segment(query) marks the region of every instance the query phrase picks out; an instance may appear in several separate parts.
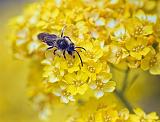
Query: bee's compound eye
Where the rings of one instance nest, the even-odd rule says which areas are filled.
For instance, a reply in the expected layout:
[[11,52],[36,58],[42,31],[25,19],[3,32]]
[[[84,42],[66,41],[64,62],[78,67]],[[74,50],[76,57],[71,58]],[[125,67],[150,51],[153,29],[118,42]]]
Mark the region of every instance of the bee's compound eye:
[[75,48],[74,44],[72,43],[71,43],[68,48],[68,51],[73,51]]

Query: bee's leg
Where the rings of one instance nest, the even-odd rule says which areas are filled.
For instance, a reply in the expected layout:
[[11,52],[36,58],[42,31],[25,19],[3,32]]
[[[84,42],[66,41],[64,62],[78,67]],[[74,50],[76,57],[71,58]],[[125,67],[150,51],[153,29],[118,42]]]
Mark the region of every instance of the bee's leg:
[[53,53],[55,54],[53,55],[56,55],[56,51],[59,49],[55,49]]
[[49,50],[53,48],[52,46],[50,47],[48,47],[47,50]]
[[65,53],[65,49],[63,52],[64,59],[65,58],[66,59]]
[[72,52],[73,51],[67,51],[69,55],[71,55],[74,59],[75,57]]

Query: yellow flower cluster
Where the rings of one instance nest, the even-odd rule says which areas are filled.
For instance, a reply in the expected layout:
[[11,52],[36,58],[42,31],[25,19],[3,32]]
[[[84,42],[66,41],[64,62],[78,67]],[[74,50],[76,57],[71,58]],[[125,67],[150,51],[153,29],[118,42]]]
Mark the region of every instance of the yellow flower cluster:
[[[101,62],[100,66],[107,65],[106,61],[111,63],[116,64],[122,61],[126,61],[131,68],[136,68],[140,67],[144,70],[149,70],[153,74],[160,74],[158,58],[159,48],[159,29],[160,25],[158,16],[153,12],[156,6],[156,2],[147,0],[147,1],[140,0],[134,1],[126,0],[126,2],[119,0],[110,0],[112,1],[105,0],[101,1],[89,0],[79,0],[75,2],[71,0],[63,1],[54,0],[56,1],[54,2],[51,0],[46,0],[43,2],[33,4],[27,8],[23,15],[16,18],[10,23],[14,29],[10,37],[13,42],[13,48],[15,52],[15,56],[19,58],[23,58],[29,56],[37,56],[42,59],[42,55],[46,52],[45,47],[37,38],[37,34],[41,32],[47,32],[59,35],[61,29],[65,26],[67,26],[65,33],[65,35],[69,36],[76,45],[85,47],[87,50],[87,52],[82,52],[84,62],[89,72],[101,72],[101,70],[96,68],[95,61],[97,63]],[[70,64],[68,64],[70,68],[67,72],[71,73],[79,70],[79,62],[74,61]],[[155,52],[150,59],[146,58],[152,55],[148,52]],[[68,62],[61,59],[55,59],[59,62],[63,61]],[[88,67],[88,62],[92,65]],[[47,60],[50,58],[47,58],[43,57]],[[90,63],[91,59],[93,63]],[[57,61],[51,62],[53,63]]]
[[[108,105],[102,101],[98,102],[94,102],[94,99],[92,99],[86,103],[81,107],[78,110],[79,114],[68,117],[69,118],[65,121],[68,122],[103,122],[158,122],[160,121],[158,115],[154,112],[152,112],[148,114],[145,113],[142,109],[138,108],[134,109],[134,113],[130,114],[130,112],[125,108],[121,109],[116,106],[115,104],[109,105]],[[88,108],[90,109],[87,109]]]
[[100,109],[98,108],[95,112],[88,114],[87,115],[75,118],[73,117],[67,118],[69,119],[65,122],[72,122],[70,121],[81,122],[159,122],[160,120],[158,120],[159,117],[157,116],[155,112],[149,113],[150,114],[145,114],[142,110],[138,108],[134,110],[135,112],[135,114],[129,114],[129,111],[126,109],[119,110],[119,111],[114,107],[109,106],[109,107],[100,108]]
[[[105,18],[109,15],[105,15],[106,11],[108,13],[110,10],[105,11],[106,7],[102,5],[106,3],[110,6],[116,6],[110,2],[104,1],[100,2],[90,1],[79,1],[73,2],[72,0],[64,1],[59,1],[45,0],[45,1],[38,3],[33,4],[27,8],[23,15],[16,18],[10,23],[14,29],[11,36],[11,40],[13,41],[13,47],[16,57],[19,58],[31,57],[35,60],[39,60],[43,66],[43,82],[46,82],[46,84],[51,85],[53,89],[49,91],[55,95],[60,97],[62,102],[67,103],[70,101],[75,101],[74,97],[85,94],[88,90],[92,90],[95,97],[99,98],[103,96],[105,92],[110,92],[114,91],[116,84],[112,79],[112,75],[109,68],[106,54],[107,48],[107,36],[109,36],[109,32],[105,29],[109,27],[107,25],[107,21]],[[78,50],[82,58],[84,66],[81,65],[78,55],[74,54],[75,58],[71,57],[70,55],[66,55],[66,60],[62,55],[62,51],[57,51],[55,56],[53,53],[53,50],[46,50],[47,46],[37,39],[37,35],[41,32],[46,32],[55,34],[59,36],[61,29],[66,26],[65,32],[64,34],[70,37],[74,44],[77,46],[85,47],[86,51]]]
[[[23,59],[28,58],[32,60],[32,64],[36,64],[40,71],[36,70],[39,77],[37,82],[32,81],[32,77],[34,81],[34,76],[29,77],[31,82],[29,84],[32,90],[30,94],[33,98],[42,94],[44,102],[45,103],[49,102],[58,98],[64,103],[68,103],[71,101],[77,101],[79,97],[84,96],[100,98],[107,92],[114,92],[116,85],[115,81],[112,81],[112,75],[109,64],[115,65],[123,62],[130,68],[140,68],[144,70],[148,70],[153,74],[160,74],[160,43],[159,36],[160,20],[154,11],[156,8],[156,1],[144,0],[99,0],[45,0],[43,1],[34,3],[27,8],[22,15],[15,18],[10,22],[12,29],[10,36],[12,43],[14,53],[16,58]],[[116,107],[101,107],[87,116],[81,117],[75,122],[86,122],[84,121],[93,122],[143,122],[156,122],[158,118],[154,113],[147,115],[143,113],[140,109],[136,109],[134,115],[129,114],[128,110],[124,109],[121,111],[117,111]],[[64,35],[68,36],[76,46],[84,47],[86,51],[78,49],[78,51],[83,61],[83,66],[82,66],[78,56],[75,52],[73,57],[66,53],[66,60],[63,56],[63,51],[58,50],[54,56],[54,50],[46,50],[48,46],[36,38],[38,34],[44,32],[55,34],[59,36],[61,31],[64,26],[66,26],[64,33]]]

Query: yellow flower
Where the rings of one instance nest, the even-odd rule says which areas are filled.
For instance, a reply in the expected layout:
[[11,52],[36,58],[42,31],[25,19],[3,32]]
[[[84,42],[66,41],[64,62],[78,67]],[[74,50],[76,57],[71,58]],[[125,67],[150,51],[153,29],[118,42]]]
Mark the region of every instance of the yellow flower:
[[98,112],[100,111],[96,112],[94,115],[95,117],[95,121],[98,122],[106,122],[104,121],[112,122],[116,122],[117,118],[118,118],[118,114],[117,111],[109,111],[105,112],[107,111],[102,112]]
[[[109,105],[105,104],[101,101],[99,101],[99,102],[92,99],[91,99],[85,103],[84,104],[84,105],[79,107],[83,109],[79,109],[78,111],[79,113],[75,120],[79,120],[79,119],[83,122],[91,122],[89,121],[94,122],[126,122],[124,121],[128,120],[129,116],[129,111],[127,109],[123,109],[119,110],[113,103]],[[71,117],[74,118],[74,117],[75,116]]]
[[114,27],[112,34],[113,33],[111,36],[111,40],[117,42],[121,44],[124,44],[126,40],[128,40],[130,37],[129,33],[126,28],[125,28],[123,24],[118,25],[115,29]]
[[115,45],[111,44],[106,47],[106,52],[107,56],[106,56],[108,61],[111,63],[116,64],[120,63],[120,61],[121,61],[129,56],[129,54],[127,50],[125,48],[117,46],[118,45]]
[[118,122],[122,122],[128,120],[129,116],[129,110],[125,108],[123,110],[122,108],[119,112],[119,117]]
[[91,61],[87,63],[85,63],[87,64],[83,66],[82,69],[83,72],[86,73],[89,78],[94,81],[95,79],[96,81],[97,74],[99,74],[102,69],[103,64],[99,62],[100,63]]
[[139,108],[135,109],[134,110],[135,114],[131,114],[129,120],[129,122],[157,122],[155,121],[159,119],[157,118],[159,118],[155,112],[149,113],[150,114],[145,114],[144,111]]
[[157,15],[155,14],[145,14],[145,12],[141,10],[139,10],[135,13],[134,17],[135,16],[142,21],[152,24],[156,24],[157,20]]
[[136,59],[133,57],[128,57],[127,60],[128,62],[127,63],[130,68],[137,68],[141,65],[141,61]]
[[147,46],[147,40],[145,38],[139,37],[138,36],[137,40],[133,38],[132,38],[126,42],[126,45],[125,45],[128,50],[130,51],[130,55],[136,59],[139,60],[143,59],[142,58],[142,56],[144,56],[148,54],[150,50],[150,48],[151,47]]
[[103,96],[105,92],[113,92],[115,88],[116,84],[114,81],[110,81],[110,80],[112,77],[113,76],[109,73],[104,73],[106,72],[102,73],[100,74],[102,75],[98,75],[96,80],[91,82],[90,85],[91,89],[93,89],[95,93],[94,93],[97,98],[99,98]]
[[[110,122],[108,121],[112,122],[116,122],[119,117],[118,115],[118,111],[116,110],[113,109],[115,108],[108,108],[110,107],[104,109],[104,110],[100,110],[101,114],[101,118],[98,118],[99,120],[102,119],[102,122],[106,121]],[[106,109],[107,110],[105,110],[105,109]]]
[[104,48],[104,42],[99,40],[92,40],[90,41],[86,41],[85,43],[85,40],[82,44],[83,46],[87,51],[82,54],[83,61],[89,63],[91,62],[89,61],[94,62],[92,61],[96,62],[101,58],[103,57],[105,49],[104,50],[105,46]]
[[[65,69],[66,70],[70,73],[72,73],[76,71],[80,70],[79,65],[81,65],[80,62],[78,55],[74,54],[75,58],[71,57],[70,55],[66,54],[66,59],[64,58],[62,52],[58,51],[60,52],[57,51],[55,56],[53,53],[53,49],[51,52],[51,56],[49,57],[45,57],[47,58],[44,60],[49,60],[51,62],[51,66],[52,66],[58,69],[62,72],[63,70],[63,73]],[[51,60],[50,58],[51,57]]]
[[69,92],[67,90],[65,86],[60,86],[59,88],[57,87],[52,90],[52,92],[55,96],[60,97],[61,102],[66,103],[66,104],[70,102],[71,100],[72,102],[75,101],[74,96]]
[[132,18],[125,21],[125,26],[127,30],[132,37],[136,38],[140,36],[143,36],[144,37],[148,35],[153,34],[153,28],[152,24],[148,24],[144,23],[137,18]]
[[160,53],[158,52],[157,54],[156,52],[153,48],[148,55],[147,53],[147,55],[143,58],[145,59],[142,59],[141,64],[141,68],[144,70],[149,70],[151,74],[156,74],[154,75],[159,74],[160,74]]
[[76,73],[68,74],[64,76],[65,84],[66,82],[67,86],[66,90],[72,94],[72,95],[81,94],[81,95],[85,93],[88,88],[88,75],[81,71],[79,71]]

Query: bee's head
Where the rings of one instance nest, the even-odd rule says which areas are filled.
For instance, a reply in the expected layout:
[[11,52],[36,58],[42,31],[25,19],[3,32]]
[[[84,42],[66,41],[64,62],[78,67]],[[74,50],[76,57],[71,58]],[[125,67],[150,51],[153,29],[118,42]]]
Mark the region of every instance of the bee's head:
[[70,43],[72,44],[69,44],[68,49],[66,49],[70,52],[73,52],[75,50],[75,46],[74,43]]
[[49,34],[45,33],[39,33],[37,36],[38,39],[44,42],[45,41],[44,38]]

